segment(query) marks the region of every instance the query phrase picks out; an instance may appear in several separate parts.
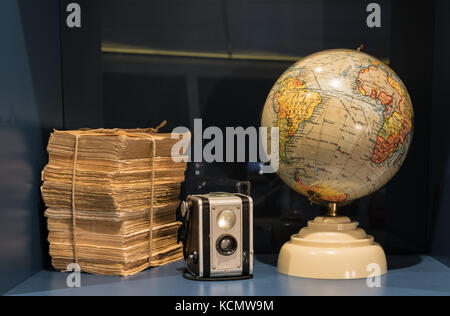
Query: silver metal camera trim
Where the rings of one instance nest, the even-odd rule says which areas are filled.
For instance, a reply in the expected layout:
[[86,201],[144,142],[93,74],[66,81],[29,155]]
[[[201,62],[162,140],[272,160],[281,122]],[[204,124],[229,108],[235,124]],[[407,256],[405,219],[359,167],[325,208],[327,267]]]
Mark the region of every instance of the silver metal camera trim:
[[[199,217],[199,227],[203,227],[203,210],[204,212],[203,204],[201,199],[194,196],[195,197],[191,197],[198,201]],[[199,237],[198,235],[199,241],[199,259],[200,257],[203,261],[203,229],[199,229]],[[199,275],[202,276],[204,275],[203,270],[203,264],[199,264]]]

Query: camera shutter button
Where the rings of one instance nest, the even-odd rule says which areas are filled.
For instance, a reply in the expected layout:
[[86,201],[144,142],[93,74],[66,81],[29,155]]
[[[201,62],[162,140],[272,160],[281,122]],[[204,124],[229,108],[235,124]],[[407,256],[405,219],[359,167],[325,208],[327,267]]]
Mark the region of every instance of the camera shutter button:
[[198,255],[196,251],[194,251],[189,255],[189,258],[193,263],[197,263],[198,259]]

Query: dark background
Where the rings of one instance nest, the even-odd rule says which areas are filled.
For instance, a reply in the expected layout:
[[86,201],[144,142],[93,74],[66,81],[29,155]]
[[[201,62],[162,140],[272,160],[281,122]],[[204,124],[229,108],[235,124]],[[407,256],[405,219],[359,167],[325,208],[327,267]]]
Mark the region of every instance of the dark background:
[[[0,86],[0,131],[1,137],[0,192],[1,203],[0,218],[0,294],[41,269],[50,267],[42,202],[39,194],[40,172],[47,160],[45,148],[51,128],[110,127],[154,127],[164,120],[169,121],[166,131],[181,125],[191,128],[193,118],[203,117],[203,126],[258,126],[260,113],[267,94],[275,80],[294,61],[315,51],[330,48],[356,48],[361,44],[365,45],[364,51],[388,62],[405,83],[411,95],[415,112],[415,135],[408,158],[397,176],[379,191],[342,209],[343,213],[355,219],[382,244],[387,253],[431,254],[450,265],[449,204],[448,194],[450,181],[447,87],[450,21],[450,4],[443,0],[416,3],[409,1],[316,1],[234,0],[146,1],[141,0],[65,1],[4,0],[0,5],[0,35],[2,39]],[[251,180],[255,205],[255,251],[260,252],[276,252],[289,235],[321,211],[282,183],[275,175],[258,176],[253,164],[190,164],[182,194],[234,189],[236,180]],[[65,26],[66,4],[77,1],[82,7],[82,29],[70,29]],[[365,25],[366,7],[369,2],[378,2],[382,9],[382,28],[372,30]]]
[[39,189],[40,185],[40,172],[48,160],[45,149],[50,131],[54,128],[63,128],[63,107],[61,85],[61,76],[59,18],[58,1],[17,1],[7,0],[0,2],[0,37],[1,41],[0,58],[0,222],[0,293],[3,293],[48,264],[48,248],[42,202]]

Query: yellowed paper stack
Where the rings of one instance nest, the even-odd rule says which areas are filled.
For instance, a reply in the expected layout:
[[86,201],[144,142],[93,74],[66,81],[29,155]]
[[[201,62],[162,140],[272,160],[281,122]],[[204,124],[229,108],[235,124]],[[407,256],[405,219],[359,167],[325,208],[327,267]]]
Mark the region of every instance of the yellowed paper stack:
[[58,270],[66,270],[69,263],[78,263],[84,272],[111,275],[131,275],[152,266],[156,266],[174,261],[182,258],[182,245],[177,243],[177,234],[180,223],[176,221],[176,210],[179,204],[180,185],[184,178],[186,163],[182,159],[181,153],[176,153],[178,159],[172,159],[172,146],[183,137],[190,137],[185,134],[163,134],[144,129],[124,130],[114,130],[94,130],[54,131],[50,137],[48,146],[49,160],[42,173],[42,195],[47,208],[45,214],[48,220],[50,251],[54,268]]

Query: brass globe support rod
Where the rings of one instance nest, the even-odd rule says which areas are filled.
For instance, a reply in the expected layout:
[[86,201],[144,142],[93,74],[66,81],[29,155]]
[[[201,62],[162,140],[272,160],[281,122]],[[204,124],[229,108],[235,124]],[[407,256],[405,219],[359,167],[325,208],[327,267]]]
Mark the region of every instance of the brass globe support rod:
[[329,203],[327,206],[327,216],[330,217],[336,217],[337,215],[337,203]]
[[331,217],[337,217],[337,211],[338,207],[337,203],[333,202],[326,202],[320,199],[320,195],[312,191],[308,191],[308,200],[310,201],[311,205],[314,204],[322,206],[324,206],[327,208],[327,212],[326,216]]

